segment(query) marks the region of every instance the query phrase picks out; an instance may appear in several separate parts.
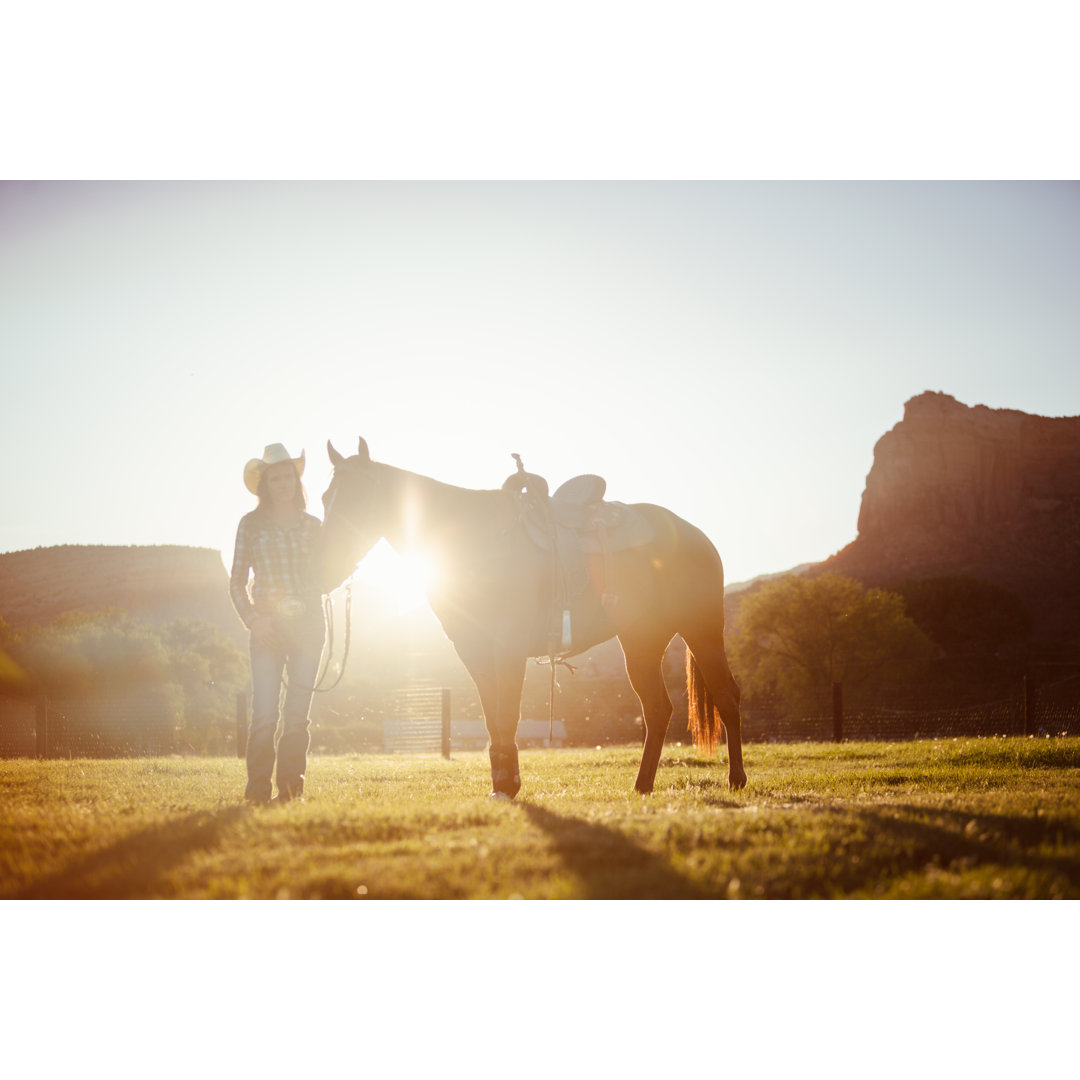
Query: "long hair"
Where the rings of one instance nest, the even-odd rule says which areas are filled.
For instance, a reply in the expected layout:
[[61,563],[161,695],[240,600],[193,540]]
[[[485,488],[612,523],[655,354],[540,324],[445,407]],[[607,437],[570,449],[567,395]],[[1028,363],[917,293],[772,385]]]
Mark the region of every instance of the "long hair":
[[[270,509],[271,503],[267,481],[268,469],[263,468],[257,489],[258,504],[257,510],[264,513]],[[301,481],[299,473],[293,464],[293,468],[296,475],[296,485],[294,495],[294,508],[301,512],[305,511],[307,506],[307,495]]]

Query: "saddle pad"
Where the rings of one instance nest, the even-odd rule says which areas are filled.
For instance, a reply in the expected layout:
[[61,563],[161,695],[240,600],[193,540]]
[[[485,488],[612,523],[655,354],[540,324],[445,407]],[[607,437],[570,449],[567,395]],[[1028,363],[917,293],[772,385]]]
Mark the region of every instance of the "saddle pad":
[[618,502],[605,502],[593,507],[565,506],[552,502],[548,506],[551,521],[546,524],[528,516],[523,520],[531,537],[543,550],[550,550],[554,539],[557,560],[563,575],[566,598],[573,598],[586,590],[591,581],[586,556],[602,556],[648,543],[653,537],[654,531],[650,523],[630,505]]
[[586,525],[582,539],[584,552],[592,554],[619,551],[650,543],[654,536],[654,529],[645,517],[631,505],[620,502],[603,502]]
[[560,550],[571,546],[575,538],[583,553],[594,554],[619,551],[645,544],[652,540],[654,531],[650,523],[630,505],[619,502],[605,502],[596,507],[563,506],[553,503],[548,504],[549,518],[546,522],[531,514],[524,516],[523,521],[533,541],[544,550],[551,548],[551,530],[553,526]]

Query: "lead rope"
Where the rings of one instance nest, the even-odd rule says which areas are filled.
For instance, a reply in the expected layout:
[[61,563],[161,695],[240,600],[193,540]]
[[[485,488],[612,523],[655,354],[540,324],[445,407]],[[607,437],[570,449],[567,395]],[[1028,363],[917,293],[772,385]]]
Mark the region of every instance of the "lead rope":
[[549,747],[553,738],[553,728],[555,708],[555,699],[558,687],[557,680],[557,667],[560,665],[564,667],[572,674],[576,672],[576,666],[569,663],[565,658],[551,654],[547,656],[534,658],[536,663],[542,665],[549,665],[551,669],[549,699]]
[[330,686],[322,687],[322,683],[328,673],[333,647],[333,604],[330,594],[325,599],[325,609],[329,626],[327,658],[323,673],[313,689],[315,693],[332,691],[341,681],[345,671],[351,643],[351,626],[352,582],[351,577],[346,586],[345,615],[345,639],[343,652],[337,677]]
[[553,728],[555,708],[555,696],[557,688],[556,671],[556,664],[552,661],[551,666],[549,701],[549,749],[552,745],[553,735]]
[[[321,674],[313,687],[297,686],[293,688],[312,693],[324,693],[335,689],[343,677],[350,649],[351,633],[352,577],[346,584],[345,620],[345,643],[337,679],[329,686],[323,688],[322,684],[328,674],[334,646],[334,627],[333,602],[330,593],[324,598],[324,615],[328,629],[328,644],[325,663]],[[291,688],[283,671],[282,682],[286,690]]]

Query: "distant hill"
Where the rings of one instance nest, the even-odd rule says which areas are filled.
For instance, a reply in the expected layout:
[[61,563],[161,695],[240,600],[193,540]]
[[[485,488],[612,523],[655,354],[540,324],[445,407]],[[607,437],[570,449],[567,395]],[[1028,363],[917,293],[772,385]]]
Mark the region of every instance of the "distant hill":
[[1080,639],[1080,417],[1048,418],[1013,410],[964,405],[945,393],[926,392],[906,402],[903,420],[878,441],[862,498],[857,539],[811,572],[835,571],[876,586],[949,575],[967,576],[1009,589],[1023,599],[1040,634]]
[[179,546],[80,546],[68,545],[0,554],[0,617],[13,627],[47,624],[64,612],[117,608],[152,624],[180,618],[202,619],[216,626],[239,645],[247,637],[228,596],[228,577],[219,551]]
[[818,563],[804,563],[788,570],[759,575],[749,580],[725,584],[725,595],[735,594],[755,588],[768,581],[784,577],[790,574],[796,575],[806,573],[813,569]]

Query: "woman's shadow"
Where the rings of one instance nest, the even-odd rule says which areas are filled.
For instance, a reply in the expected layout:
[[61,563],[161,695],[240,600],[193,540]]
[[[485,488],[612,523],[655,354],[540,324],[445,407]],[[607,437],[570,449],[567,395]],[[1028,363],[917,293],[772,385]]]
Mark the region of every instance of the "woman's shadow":
[[193,852],[208,850],[216,845],[224,828],[243,815],[243,808],[235,807],[212,813],[199,811],[182,818],[141,829],[103,848],[71,861],[46,876],[36,880],[10,898],[17,899],[144,899],[171,895],[170,890],[162,887],[164,876]]

